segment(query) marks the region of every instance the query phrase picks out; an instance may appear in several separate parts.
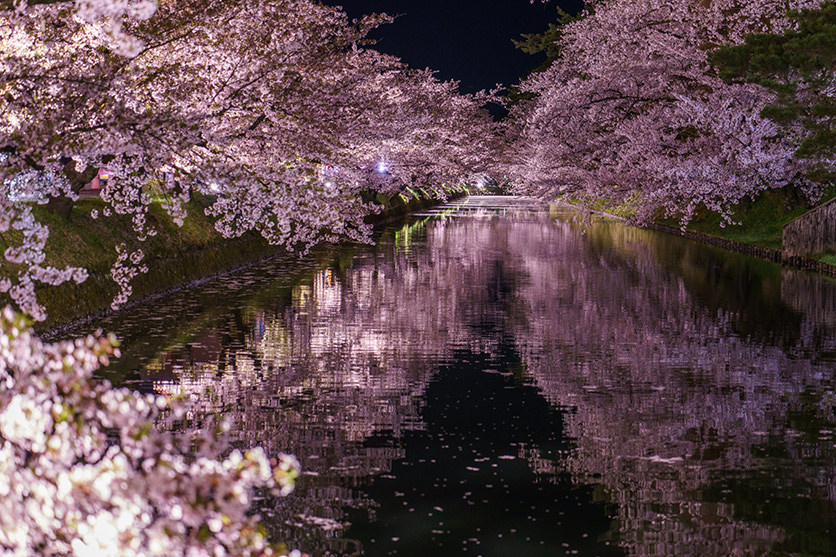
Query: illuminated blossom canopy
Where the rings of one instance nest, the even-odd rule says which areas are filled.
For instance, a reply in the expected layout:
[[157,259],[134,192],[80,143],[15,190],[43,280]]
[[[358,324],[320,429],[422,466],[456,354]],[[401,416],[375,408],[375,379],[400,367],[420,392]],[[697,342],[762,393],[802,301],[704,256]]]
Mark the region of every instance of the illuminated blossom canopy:
[[[494,136],[492,118],[480,108],[485,97],[459,95],[455,84],[438,81],[429,70],[412,70],[393,57],[366,48],[368,30],[390,18],[376,15],[351,23],[342,11],[307,0],[174,0],[162,2],[154,14],[147,2],[93,2],[76,4],[74,12],[64,3],[33,4],[3,14],[0,24],[2,91],[0,102],[0,145],[3,151],[0,179],[15,181],[15,195],[0,193],[0,230],[22,229],[23,243],[8,250],[5,258],[18,266],[17,274],[4,273],[0,288],[37,320],[45,316],[34,295],[34,282],[83,281],[86,275],[83,269],[54,269],[43,266],[42,254],[49,231],[32,216],[30,199],[42,199],[58,212],[67,212],[80,189],[105,162],[114,175],[101,194],[110,206],[104,213],[130,214],[140,239],[156,233],[146,222],[150,183],[171,200],[165,207],[179,225],[184,217],[183,204],[194,187],[217,198],[209,210],[223,236],[236,236],[253,229],[272,243],[295,249],[344,238],[367,242],[370,230],[364,219],[373,208],[363,202],[362,191],[398,193],[408,187],[411,195],[444,196],[449,188],[473,180],[487,170],[484,160]],[[118,307],[130,294],[130,278],[142,269],[143,252],[119,254],[112,273],[123,289],[113,304]],[[386,174],[373,171],[382,159],[388,165]]]
[[774,0],[596,0],[587,3],[588,12],[562,29],[556,61],[547,69],[524,80],[520,90],[532,99],[513,107],[506,134],[510,138],[509,173],[518,177],[516,192],[552,198],[558,195],[606,201],[615,206],[627,203],[637,209],[637,220],[645,221],[662,211],[689,219],[700,205],[727,216],[733,204],[764,189],[796,183],[814,197],[820,186],[805,182],[800,162],[793,157],[797,130],[783,129],[760,114],[775,94],[754,84],[729,84],[720,79],[707,54],[719,45],[739,43],[747,33],[779,31],[787,26],[786,10],[818,6],[815,0],[778,1]]
[[168,421],[174,430],[183,419],[183,408],[160,396],[139,394],[127,389],[113,389],[108,382],[91,381],[92,372],[118,354],[115,339],[94,337],[46,345],[34,337],[24,318],[7,308],[0,315],[0,382],[5,386],[0,392],[0,546],[9,555],[65,554],[88,555],[180,555],[259,554],[268,543],[249,510],[254,488],[272,489],[281,496],[290,492],[298,472],[298,462],[292,457],[274,454],[275,470],[262,449],[229,452],[224,440],[226,423],[205,423],[203,429],[185,436],[154,427],[155,422]]

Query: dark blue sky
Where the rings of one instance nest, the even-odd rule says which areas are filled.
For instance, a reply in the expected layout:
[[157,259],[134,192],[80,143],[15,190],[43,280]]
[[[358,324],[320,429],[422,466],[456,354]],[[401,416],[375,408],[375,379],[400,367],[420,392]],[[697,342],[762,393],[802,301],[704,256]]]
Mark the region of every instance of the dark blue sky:
[[410,66],[418,68],[429,67],[438,71],[439,78],[460,80],[462,92],[473,92],[492,87],[497,83],[512,85],[543,61],[543,57],[527,55],[514,47],[511,40],[520,38],[520,34],[543,32],[557,17],[556,7],[575,13],[583,6],[582,0],[553,0],[545,4],[538,0],[531,3],[527,0],[325,0],[326,4],[341,5],[351,19],[367,13],[385,12],[391,15],[402,14],[395,22],[376,31],[373,36],[379,40],[376,49],[400,57]]

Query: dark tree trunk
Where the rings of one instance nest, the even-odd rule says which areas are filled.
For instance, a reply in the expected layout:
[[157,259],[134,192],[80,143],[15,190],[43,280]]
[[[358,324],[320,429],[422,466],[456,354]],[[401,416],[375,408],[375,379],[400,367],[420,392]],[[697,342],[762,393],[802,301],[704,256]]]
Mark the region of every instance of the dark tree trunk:
[[46,206],[49,211],[62,217],[66,220],[70,220],[72,210],[74,203],[71,198],[61,195],[63,196],[50,198]]
[[[89,164],[83,172],[77,172],[75,168],[75,162],[71,159],[64,163],[63,171],[71,186],[71,190],[77,195],[84,186],[95,178],[98,173],[98,167]],[[70,219],[74,201],[66,195],[50,198],[47,204],[47,209],[52,212],[68,220]]]

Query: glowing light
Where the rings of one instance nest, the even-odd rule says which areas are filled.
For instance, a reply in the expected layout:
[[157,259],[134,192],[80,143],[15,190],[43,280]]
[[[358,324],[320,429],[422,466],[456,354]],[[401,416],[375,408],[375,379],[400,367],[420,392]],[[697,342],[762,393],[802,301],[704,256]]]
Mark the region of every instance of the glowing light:
[[384,161],[380,161],[377,166],[377,172],[382,174],[387,173],[388,173],[389,169],[387,163]]
[[220,185],[217,183],[214,182],[209,185],[210,189],[212,192],[216,192],[220,191]]

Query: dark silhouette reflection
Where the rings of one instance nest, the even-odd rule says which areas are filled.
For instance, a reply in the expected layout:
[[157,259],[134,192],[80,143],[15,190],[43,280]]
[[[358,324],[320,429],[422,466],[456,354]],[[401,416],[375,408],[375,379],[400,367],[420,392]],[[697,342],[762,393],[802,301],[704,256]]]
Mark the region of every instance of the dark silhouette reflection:
[[405,457],[396,462],[389,473],[375,477],[363,489],[376,504],[372,509],[352,512],[349,517],[354,524],[345,535],[359,538],[367,555],[503,555],[550,556],[559,553],[590,555],[619,555],[623,553],[610,533],[611,519],[606,505],[595,500],[592,486],[575,486],[569,473],[562,471],[565,458],[572,446],[563,433],[562,411],[549,406],[533,386],[523,384],[508,371],[519,365],[509,348],[501,345],[498,354],[491,356],[464,351],[454,353],[451,363],[442,367],[425,392],[423,413],[425,429],[398,436],[383,431],[366,441],[366,446],[401,446]]
[[298,455],[305,472],[292,498],[261,501],[274,537],[315,555],[458,554],[497,555],[608,554],[667,555],[833,554],[836,513],[836,332],[835,283],[657,233],[559,211],[551,215],[533,203],[505,198],[471,198],[381,232],[377,244],[323,252],[305,263],[271,262],[106,323],[136,349],[129,369],[142,365],[139,387],[189,397],[196,425],[207,412],[228,414],[241,445],[261,444],[271,455],[288,450]]

